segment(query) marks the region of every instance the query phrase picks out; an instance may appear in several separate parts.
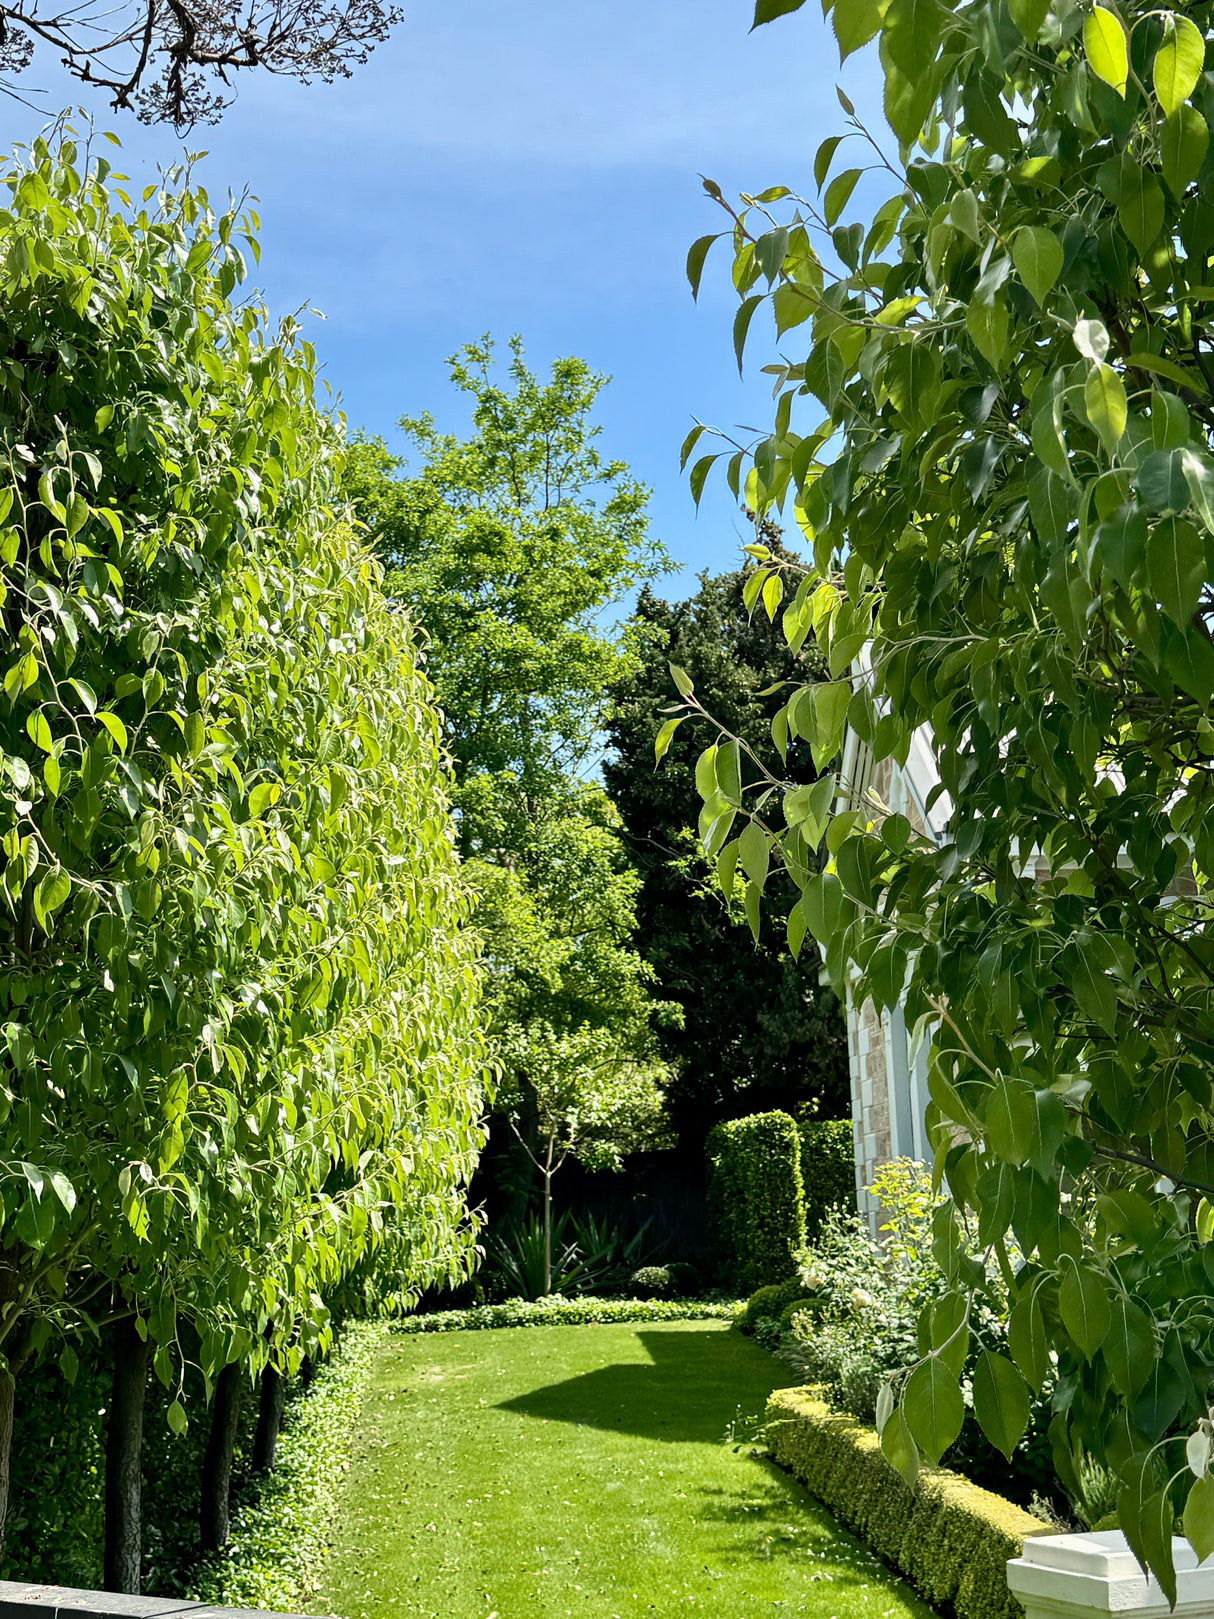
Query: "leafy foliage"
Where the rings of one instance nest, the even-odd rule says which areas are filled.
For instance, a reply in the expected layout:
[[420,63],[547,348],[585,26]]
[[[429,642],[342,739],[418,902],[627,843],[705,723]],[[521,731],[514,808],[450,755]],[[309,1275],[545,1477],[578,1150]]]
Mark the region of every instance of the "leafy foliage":
[[[808,960],[798,963],[778,939],[793,897],[774,884],[761,902],[766,928],[756,943],[735,924],[741,908],[726,901],[717,885],[706,884],[695,846],[690,803],[697,744],[687,731],[672,735],[660,772],[653,771],[653,741],[669,701],[669,661],[681,667],[698,687],[713,694],[714,711],[769,768],[779,761],[770,721],[784,706],[778,685],[798,672],[777,622],[746,609],[757,567],[702,579],[690,601],[671,604],[644,587],[633,616],[639,662],[615,681],[608,734],[612,749],[604,764],[603,779],[622,820],[629,856],[641,880],[636,905],[636,947],[652,967],[663,997],[676,1003],[683,1015],[658,1026],[659,1046],[670,1067],[666,1106],[681,1140],[698,1154],[710,1128],[724,1117],[814,1105],[828,1116],[846,1111],[848,1100],[845,1036],[835,997]],[[805,744],[792,744],[787,763],[797,779],[809,782],[816,776]],[[752,1021],[721,1018],[722,1002],[759,1008]]]
[[344,479],[389,571],[388,586],[420,622],[456,768],[455,800],[467,872],[480,897],[478,920],[486,945],[493,1040],[502,1075],[497,1100],[543,1179],[548,1211],[552,1176],[571,1152],[592,1167],[618,1163],[621,1153],[658,1139],[662,1071],[653,1024],[674,1010],[654,1001],[649,970],[632,945],[637,881],[620,842],[617,816],[600,787],[584,779],[601,750],[609,687],[632,663],[627,637],[606,625],[604,614],[660,565],[663,553],[646,534],[645,493],[622,464],[601,459],[589,415],[605,380],[576,358],[557,361],[546,384],[527,370],[518,338],[512,344],[508,388],[494,378],[492,344],[486,338],[451,358],[452,381],[473,400],[474,434],[467,442],[439,434],[428,416],[401,422],[422,455],[421,471],[409,477],[377,440],[350,450]]
[[[792,949],[808,929],[823,945],[832,981],[933,1024],[928,1131],[949,1201],[934,1218],[933,1251],[959,1302],[988,1290],[992,1261],[1012,1299],[1010,1347],[975,1385],[976,1414],[988,1433],[1013,1438],[1055,1353],[1054,1457],[1066,1484],[1089,1455],[1120,1476],[1119,1522],[1172,1598],[1171,1511],[1187,1497],[1186,1534],[1205,1547],[1211,1522],[1209,1300],[1214,941],[1209,927],[1211,699],[1214,694],[1209,286],[1211,79],[1202,73],[1211,7],[1162,12],[1143,3],[943,5],[937,0],[891,0],[887,7],[829,7],[842,55],[879,33],[887,117],[900,148],[891,155],[854,120],[819,150],[814,181],[824,186],[846,139],[891,192],[867,222],[842,223],[857,171],[836,173],[818,204],[779,187],[731,208],[739,356],[759,305],[770,302],[781,334],[808,322],[802,361],[778,367],[776,431],[754,447],[745,498],[760,516],[790,501],[815,553],[806,573],[754,546],[793,646],[815,635],[832,679],[792,693],[786,721],[825,768],[849,725],[877,759],[904,760],[918,727],[930,726],[948,829],[942,845],[844,781],[817,797],[772,775],[731,843],[739,807],[725,743],[703,765],[707,851],[761,889],[773,853],[801,892],[788,917]],[[910,1371],[882,1429],[885,1453],[910,1476],[956,1415],[956,1385],[937,1356]],[[803,436],[791,412],[815,397],[827,420]],[[700,243],[688,263],[695,284],[708,248]],[[747,456],[737,451],[727,467],[737,488]]]
[[807,1232],[812,1239],[830,1208],[854,1205],[856,1183],[855,1154],[853,1126],[851,1120],[817,1119],[800,1119],[798,1126],[801,1143],[801,1172],[805,1198]]
[[466,896],[454,855],[436,718],[403,628],[382,595],[377,567],[334,511],[338,430],[313,405],[313,356],[291,321],[272,332],[259,305],[233,303],[253,223],[174,175],[129,209],[101,157],[82,162],[69,136],[8,163],[9,210],[0,218],[0,565],[6,640],[0,709],[0,933],[3,937],[0,1080],[1,1349],[11,1373],[58,1334],[68,1377],[76,1365],[70,1337],[116,1311],[134,1310],[155,1344],[154,1368],[165,1384],[180,1376],[180,1323],[196,1326],[203,1375],[269,1354],[290,1370],[330,1333],[324,1294],[391,1236],[416,1286],[467,1266],[461,1187],[475,1160],[484,1054]]
[[744,1290],[786,1279],[794,1269],[796,1253],[805,1240],[805,1208],[800,1169],[800,1139],[794,1119],[778,1111],[725,1122],[715,1127],[707,1141],[709,1164],[708,1203],[720,1267],[728,1284]]

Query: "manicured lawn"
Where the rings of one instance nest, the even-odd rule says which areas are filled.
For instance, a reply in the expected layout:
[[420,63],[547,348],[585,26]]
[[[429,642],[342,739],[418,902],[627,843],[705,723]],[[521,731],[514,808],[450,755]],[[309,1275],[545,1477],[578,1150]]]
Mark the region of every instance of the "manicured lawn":
[[386,1336],[368,1391],[326,1581],[311,1610],[362,1619],[416,1615],[431,1619],[606,1619],[701,1612],[729,1619],[783,1611],[839,1619],[924,1619],[929,1611],[784,1474],[723,1440],[729,1423],[761,1414],[767,1394],[787,1379],[780,1363],[720,1323],[683,1322],[462,1332],[430,1337]]

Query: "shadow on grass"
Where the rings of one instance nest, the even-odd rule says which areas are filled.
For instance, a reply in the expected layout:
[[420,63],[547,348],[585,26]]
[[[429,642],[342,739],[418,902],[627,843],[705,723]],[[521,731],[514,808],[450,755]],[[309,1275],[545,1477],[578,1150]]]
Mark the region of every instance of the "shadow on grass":
[[[542,1420],[567,1423],[654,1440],[716,1444],[724,1439],[728,1423],[738,1415],[739,1383],[750,1380],[739,1376],[739,1347],[726,1335],[716,1331],[699,1333],[638,1333],[653,1364],[626,1363],[602,1368],[502,1401],[498,1408]],[[741,1416],[747,1432],[754,1426],[766,1396],[754,1392]]]

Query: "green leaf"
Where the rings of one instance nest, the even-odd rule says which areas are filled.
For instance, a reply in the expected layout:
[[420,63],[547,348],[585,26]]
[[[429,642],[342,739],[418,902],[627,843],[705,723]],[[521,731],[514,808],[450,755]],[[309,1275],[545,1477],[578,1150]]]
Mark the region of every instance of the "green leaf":
[[1071,492],[1064,480],[1048,469],[1044,469],[1033,477],[1028,487],[1029,507],[1034,526],[1042,540],[1052,547],[1060,545],[1065,540],[1072,516]]
[[1050,1368],[1049,1344],[1043,1314],[1035,1290],[1030,1287],[1023,1292],[1012,1309],[1008,1324],[1008,1347],[1015,1362],[1033,1392],[1039,1393]]
[[682,722],[683,715],[664,722],[659,731],[655,740],[655,765],[660,762],[668,750],[674,735],[678,727]]
[[790,909],[787,924],[787,941],[790,953],[794,960],[798,960],[807,930],[805,915],[801,902],[797,901]]
[[100,710],[94,716],[103,726],[112,738],[120,753],[125,754],[127,750],[128,742],[127,732],[124,724],[118,716],[108,711]]
[[1116,986],[1109,974],[1116,970],[1118,959],[1112,943],[1101,933],[1085,927],[1077,932],[1061,958],[1068,981],[1080,1008],[1087,1017],[1111,1034],[1116,1031],[1118,1003]]
[[1183,1518],[1183,1530],[1199,1561],[1203,1561],[1214,1552],[1214,1478],[1207,1474],[1193,1482],[1186,1503]]
[[989,301],[971,300],[966,311],[966,329],[975,346],[996,372],[1001,373],[1007,358],[1009,319],[1006,303],[1001,293]]
[[1158,514],[1184,511],[1190,503],[1190,492],[1185,470],[1183,452],[1176,450],[1160,450],[1149,453],[1140,465],[1137,475],[1137,484],[1140,497],[1148,511]]
[[1163,192],[1153,174],[1127,159],[1123,163],[1121,189],[1118,204],[1118,215],[1123,229],[1139,255],[1144,257],[1159,237],[1164,222],[1165,208]]
[[1154,1333],[1150,1316],[1123,1295],[1115,1295],[1110,1306],[1110,1324],[1103,1346],[1103,1353],[1114,1385],[1122,1395],[1128,1398],[1136,1395],[1153,1371],[1157,1355]]
[[1116,372],[1105,363],[1098,363],[1092,367],[1084,386],[1084,404],[1089,418],[1107,452],[1112,455],[1123,437],[1127,421],[1127,404],[1124,386]]
[[743,355],[749,327],[759,306],[764,300],[763,295],[753,295],[743,300],[734,318],[733,333],[733,344],[740,377],[743,371]]
[[820,143],[815,156],[814,165],[814,174],[816,186],[820,192],[834,156],[844,137],[836,135],[828,137]]
[[1165,357],[1141,350],[1133,350],[1126,357],[1126,366],[1158,374],[1200,394],[1208,392],[1204,379],[1195,372]]
[[34,912],[39,925],[46,932],[48,918],[66,902],[71,892],[72,885],[70,875],[61,868],[56,867],[41,878],[34,892]]
[[1042,227],[1024,226],[1014,236],[1012,251],[1014,263],[1021,279],[1039,307],[1044,306],[1047,297],[1057,280],[1063,265],[1063,250],[1061,244],[1052,232]]
[[1171,517],[1156,523],[1151,529],[1146,546],[1147,577],[1152,592],[1174,623],[1182,627],[1187,624],[1196,610],[1207,573],[1204,547],[1195,526],[1183,519]]
[[883,375],[883,381],[892,403],[911,431],[917,434],[934,422],[941,389],[942,363],[938,352],[926,342],[912,340],[900,344],[887,359]]
[[771,842],[768,835],[757,822],[749,820],[739,837],[739,858],[741,866],[751,882],[761,892],[768,874]]
[[835,224],[847,203],[863,171],[859,167],[841,172],[828,186],[824,201],[824,216],[829,227]]
[[882,1452],[887,1460],[902,1477],[909,1486],[914,1486],[919,1471],[919,1452],[908,1426],[903,1408],[899,1407],[887,1420],[881,1433],[880,1443]]
[[838,753],[842,744],[848,708],[852,694],[850,684],[844,680],[817,684],[810,687],[812,722],[810,741],[815,770],[822,771]]
[[1097,78],[1110,86],[1120,97],[1125,98],[1129,70],[1128,42],[1124,28],[1118,17],[1104,7],[1097,5],[1085,20],[1083,31],[1084,47],[1089,68]]
[[1214,464],[1208,457],[1187,448],[1182,454],[1182,468],[1189,486],[1192,502],[1207,530],[1214,534]]
[[964,1420],[965,1408],[956,1375],[947,1368],[939,1357],[930,1357],[918,1365],[906,1383],[900,1408],[903,1413],[911,1435],[919,1448],[933,1463],[937,1463],[959,1434]]
[[[923,81],[930,73],[938,53],[945,14],[939,0],[888,0],[883,17],[883,57],[909,82]],[[843,4],[850,4],[852,0],[843,0]]]
[[993,1086],[987,1098],[984,1122],[988,1149],[1007,1164],[1021,1165],[1027,1162],[1032,1152],[1037,1128],[1037,1108],[1034,1088],[1024,1080],[1004,1079]]
[[841,62],[876,36],[880,28],[888,0],[838,0],[831,12],[832,27],[838,44]]
[[707,254],[715,242],[720,239],[721,233],[711,233],[698,239],[692,245],[688,252],[686,264],[686,273],[694,299],[698,299],[698,295]]
[[690,678],[682,668],[670,662],[668,666],[673,681],[680,695],[685,699],[691,698],[694,692],[694,687]]
[[740,764],[740,752],[738,743],[732,739],[721,743],[717,747],[714,764],[717,787],[722,796],[732,804],[736,805],[740,804],[742,794]]
[[168,1425],[173,1433],[179,1437],[187,1431],[188,1421],[184,1408],[179,1400],[175,1399],[168,1406],[167,1417]]
[[975,1417],[987,1440],[1009,1460],[1026,1431],[1030,1410],[1029,1388],[1014,1364],[1003,1356],[984,1349],[975,1367],[973,1377],[973,1404]]
[[1049,11],[1051,0],[1008,0],[1010,13],[1013,22],[1024,37],[1030,43],[1036,43]]
[[842,886],[834,873],[819,873],[807,883],[803,892],[802,902],[808,926],[815,939],[825,948],[832,944],[841,913],[843,902]]
[[912,145],[918,138],[931,111],[935,95],[935,74],[926,74],[920,78],[907,76],[892,64],[885,72],[884,107],[887,120],[896,137],[905,145]]
[[1202,33],[1190,19],[1177,13],[1168,13],[1165,18],[1163,39],[1156,52],[1152,68],[1152,79],[1157,99],[1166,116],[1174,114],[1197,86],[1204,66],[1205,41]]
[[1097,527],[1096,542],[1102,565],[1116,582],[1126,591],[1138,582],[1145,562],[1148,525],[1146,513],[1130,502],[1117,509],[1113,516]]
[[1104,1341],[1111,1323],[1111,1313],[1103,1280],[1095,1271],[1065,1253],[1062,1257],[1063,1272],[1059,1295],[1059,1306],[1063,1324],[1080,1351],[1090,1360]]
[[1179,199],[1198,175],[1204,162],[1209,143],[1209,131],[1205,118],[1194,108],[1185,104],[1165,120],[1161,136],[1161,168],[1164,181],[1175,198]]
[[47,754],[52,752],[54,744],[49,725],[42,710],[36,710],[27,717],[26,724],[27,734],[37,747]]

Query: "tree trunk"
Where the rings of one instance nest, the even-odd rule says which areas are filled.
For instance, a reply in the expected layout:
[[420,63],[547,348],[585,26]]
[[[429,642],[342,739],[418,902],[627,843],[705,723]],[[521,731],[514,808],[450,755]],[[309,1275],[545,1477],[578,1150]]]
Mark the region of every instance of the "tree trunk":
[[230,1480],[243,1388],[242,1367],[236,1362],[224,1367],[216,1381],[210,1431],[202,1467],[200,1513],[200,1545],[203,1552],[216,1551],[226,1544],[229,1537],[230,1517]]
[[311,1386],[315,1375],[315,1363],[311,1354],[305,1354],[301,1362],[300,1371],[301,1388],[306,1393]]
[[141,1586],[141,1456],[145,1396],[151,1344],[137,1334],[133,1318],[116,1323],[113,1332],[113,1375],[106,1443],[104,1549],[104,1590],[139,1595]]
[[0,1553],[3,1549],[4,1539],[4,1528],[7,1515],[11,1475],[11,1454],[15,1409],[16,1384],[13,1375],[7,1371],[0,1371]]
[[552,1290],[551,1251],[552,1223],[551,1170],[544,1170],[544,1209],[543,1213],[544,1229],[544,1294],[549,1295]]
[[252,1465],[255,1471],[267,1472],[275,1468],[276,1450],[284,1409],[286,1390],[286,1381],[272,1365],[266,1365],[261,1376],[258,1420],[253,1450]]

